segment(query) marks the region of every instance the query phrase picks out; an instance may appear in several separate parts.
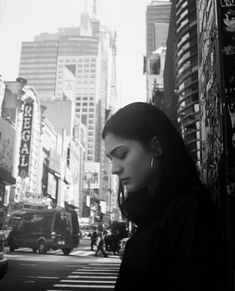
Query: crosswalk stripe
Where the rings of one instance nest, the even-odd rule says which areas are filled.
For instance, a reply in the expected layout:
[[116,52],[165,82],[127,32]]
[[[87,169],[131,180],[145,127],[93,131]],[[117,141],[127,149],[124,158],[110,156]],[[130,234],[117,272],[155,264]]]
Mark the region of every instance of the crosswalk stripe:
[[91,273],[91,275],[96,274],[101,274],[101,273],[103,274],[112,275],[116,273],[116,271],[110,272],[110,270],[107,270],[106,272],[102,270],[103,271],[95,270],[85,271],[81,270],[83,271],[74,271],[73,274],[86,274]]
[[65,280],[61,280],[60,282],[65,283],[80,283],[78,282],[83,283],[92,283],[90,282],[95,283],[110,284],[110,283],[113,284],[115,283],[115,281],[111,281],[107,280],[103,281],[99,280],[101,281],[97,280],[98,281],[92,280],[93,281],[87,280],[69,280],[63,279]]
[[87,265],[79,267],[70,274],[63,279],[62,279],[57,283],[54,284],[52,288],[46,291],[73,291],[77,288],[79,290],[88,289],[99,290],[103,290],[105,289],[110,290],[114,289],[115,284],[118,274],[120,263],[112,262],[92,262]]
[[118,268],[114,267],[116,268],[111,268],[111,267],[106,269],[102,268],[98,268],[97,267],[93,268],[83,268],[82,271],[87,272],[97,272],[95,271],[104,272],[118,272],[119,270],[119,266]]
[[[92,285],[88,284],[90,285],[72,284],[74,285],[61,284],[57,285],[57,284],[53,286],[58,287],[63,287],[67,288],[65,287],[80,288],[94,288],[98,289],[102,288],[102,289],[107,288],[111,289],[109,288],[113,286],[108,285],[94,285],[90,284]],[[73,291],[71,290],[65,289],[67,290],[65,291]],[[58,290],[61,291],[61,289]],[[56,290],[51,290],[54,291]]]
[[78,251],[72,252],[73,255],[86,256],[87,256],[95,253],[91,251],[78,250],[80,251]]
[[118,277],[116,276],[96,276],[92,275],[88,276],[81,275],[77,276],[68,276],[68,278],[74,278],[72,279],[79,278],[90,278],[88,279],[95,278],[100,278],[104,279],[105,278],[110,279],[110,278],[114,279]]

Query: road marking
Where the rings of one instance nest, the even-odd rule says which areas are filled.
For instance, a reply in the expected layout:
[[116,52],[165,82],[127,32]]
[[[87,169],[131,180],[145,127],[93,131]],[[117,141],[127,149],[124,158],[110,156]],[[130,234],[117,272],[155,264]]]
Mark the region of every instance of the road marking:
[[116,263],[98,262],[97,261],[84,266],[78,267],[67,276],[54,284],[52,288],[46,291],[62,291],[66,289],[66,291],[71,291],[76,289],[81,290],[89,289],[90,290],[113,290],[116,282],[119,270],[120,263]]
[[61,278],[60,277],[56,277],[42,276],[26,276],[29,278],[33,278],[46,279],[53,279],[57,280]]
[[90,254],[94,254],[94,252],[93,251],[89,251],[80,250],[72,252],[72,255],[87,256],[92,255]]
[[[92,285],[88,284],[90,285],[73,284],[69,285],[71,284],[56,284],[53,286],[58,287],[64,287],[66,288],[68,287],[72,288],[70,287],[75,288],[94,288],[98,289],[103,288],[101,289],[107,288],[114,287],[111,285],[96,285],[90,284]],[[66,291],[71,291],[67,289],[66,289]],[[59,290],[61,291],[61,289]],[[49,291],[48,289],[47,291]],[[53,291],[55,291],[54,289]]]
[[116,276],[109,276],[111,275],[103,276],[95,276],[92,274],[88,275],[70,275],[66,277],[69,278],[74,278],[72,279],[79,278],[87,278],[91,279],[95,278],[99,278],[106,279],[104,278],[111,279],[115,279],[118,277]]
[[109,274],[113,274],[118,272],[115,270],[111,271],[113,270],[101,270],[95,269],[97,270],[79,270],[72,272],[75,274],[83,274],[92,273],[92,274],[96,273],[101,274],[99,273]]
[[102,281],[96,280],[98,281],[94,280],[90,281],[91,280],[62,280],[59,282],[67,283],[71,283],[69,282],[74,283],[94,283],[98,284],[96,283],[100,284],[98,283],[106,284],[104,283],[111,284],[109,283],[113,284],[117,281],[108,281],[104,280],[106,281]]

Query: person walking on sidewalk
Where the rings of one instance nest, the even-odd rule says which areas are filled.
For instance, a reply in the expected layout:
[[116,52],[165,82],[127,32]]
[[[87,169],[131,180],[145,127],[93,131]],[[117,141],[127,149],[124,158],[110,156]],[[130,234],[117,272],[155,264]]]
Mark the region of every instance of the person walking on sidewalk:
[[98,235],[96,231],[95,229],[91,235],[91,239],[90,237],[91,241],[91,249],[93,252],[94,246],[94,245],[97,246],[97,239]]
[[187,291],[219,291],[222,285],[220,280],[223,276],[223,263],[224,253],[221,241],[221,232],[218,208],[213,202],[207,189],[200,179],[197,168],[188,151],[178,131],[163,112],[151,104],[142,102],[136,102],[127,105],[115,112],[105,124],[102,134],[104,140],[106,155],[112,162],[112,174],[119,176],[119,184],[118,203],[123,216],[137,225],[137,229],[127,242],[115,287],[115,291],[132,290]]
[[104,236],[102,232],[101,231],[98,235],[97,242],[97,249],[95,255],[96,256],[98,256],[99,253],[102,253],[103,256],[106,257],[108,256],[104,249]]

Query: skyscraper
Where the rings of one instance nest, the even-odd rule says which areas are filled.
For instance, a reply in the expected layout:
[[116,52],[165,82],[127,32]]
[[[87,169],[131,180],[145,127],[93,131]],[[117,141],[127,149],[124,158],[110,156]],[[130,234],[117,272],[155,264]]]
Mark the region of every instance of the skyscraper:
[[100,118],[101,111],[98,107],[107,102],[108,82],[111,81],[109,76],[110,72],[109,67],[112,61],[111,52],[113,48],[111,45],[113,36],[109,30],[100,26],[99,21],[95,19],[90,19],[87,13],[81,15],[81,27],[60,28],[57,33],[50,34],[44,33],[35,37],[34,41],[22,43],[20,63],[19,75],[27,79],[29,84],[34,86],[38,93],[40,100],[72,100],[74,104],[75,115],[78,120],[87,127],[87,153],[86,157],[87,161],[98,161],[100,154],[98,149],[97,132],[102,126],[98,123],[105,118]]
[[42,39],[38,40],[35,37],[35,40],[31,42],[23,42],[21,48],[19,75],[24,77],[28,82],[30,84],[36,88],[40,98],[52,98],[55,93],[56,76],[59,41],[58,39]]
[[168,33],[168,29],[170,17],[171,6],[171,2],[165,1],[152,1],[150,5],[147,6],[146,15],[146,55],[147,57],[151,54],[157,49],[162,46],[166,46],[166,42]]
[[165,61],[166,47],[166,42],[168,34],[168,29],[170,18],[171,2],[167,1],[152,1],[150,5],[147,6],[146,15],[146,63],[145,67],[146,71],[146,96],[147,102],[153,103],[159,108],[164,110],[164,98],[163,77]]
[[172,11],[170,25],[170,31],[168,39],[166,62],[165,68],[166,72],[164,80],[168,91],[165,95],[168,100],[170,95],[174,101],[170,101],[169,104],[173,104],[173,107],[169,106],[168,110],[172,112],[172,109],[177,117],[177,123],[190,153],[195,162],[200,166],[200,153],[201,149],[200,138],[200,110],[198,90],[198,59],[197,26],[197,7],[195,2],[183,0],[184,1],[174,0],[172,3]]

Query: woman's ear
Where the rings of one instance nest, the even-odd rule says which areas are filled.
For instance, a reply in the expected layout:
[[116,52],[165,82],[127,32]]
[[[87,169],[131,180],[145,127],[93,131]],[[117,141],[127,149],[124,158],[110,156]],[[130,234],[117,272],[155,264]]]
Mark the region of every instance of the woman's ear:
[[162,145],[159,142],[156,136],[151,140],[151,145],[153,153],[153,155],[157,158],[158,158],[162,155],[163,151]]

